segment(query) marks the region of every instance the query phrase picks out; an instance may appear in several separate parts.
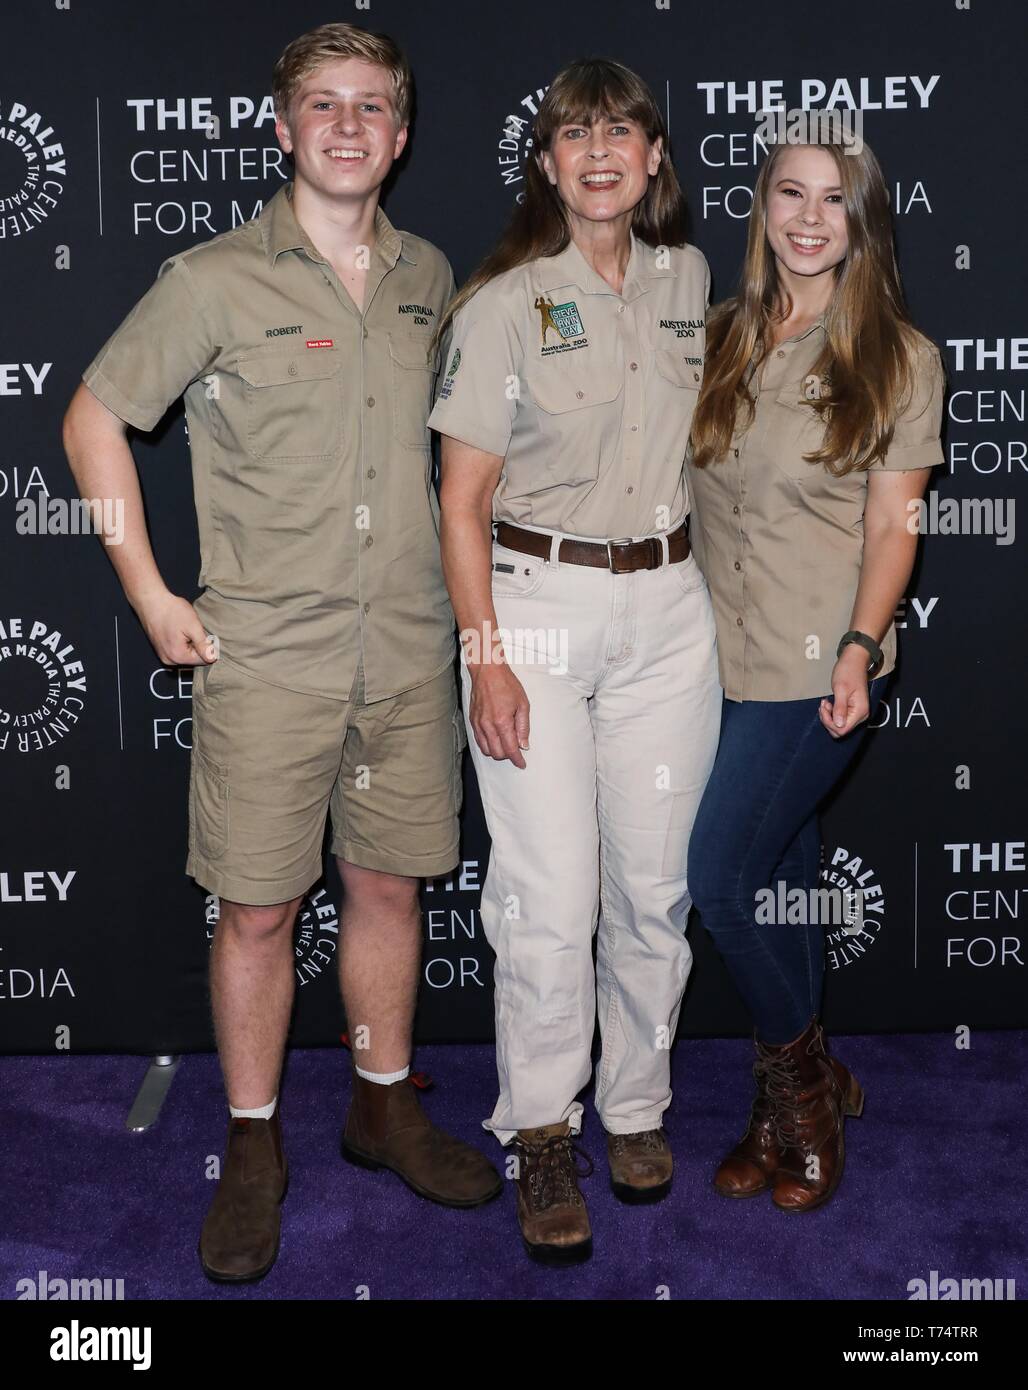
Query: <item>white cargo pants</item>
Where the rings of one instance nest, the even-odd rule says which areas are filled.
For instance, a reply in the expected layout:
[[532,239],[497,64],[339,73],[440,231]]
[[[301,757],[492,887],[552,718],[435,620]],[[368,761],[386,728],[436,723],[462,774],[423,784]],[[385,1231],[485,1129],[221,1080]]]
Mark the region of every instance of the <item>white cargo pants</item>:
[[[576,1096],[589,1080],[595,1017],[599,1009],[601,1049],[594,1100],[603,1127],[612,1134],[656,1128],[670,1100],[670,1047],[693,956],[684,934],[690,903],[686,881],[687,841],[716,752],[722,695],[717,668],[715,625],[708,588],[694,558],[668,565],[653,569],[615,576],[610,570],[556,562],[556,534],[549,562],[493,544],[493,598],[508,660],[530,700],[530,737],[524,770],[482,754],[469,724],[469,741],[493,848],[480,906],[484,934],[495,952],[495,1011],[499,1098],[486,1127],[507,1144],[518,1130],[567,1120],[578,1133],[583,1109]],[[462,662],[463,704],[468,715],[471,680]]]

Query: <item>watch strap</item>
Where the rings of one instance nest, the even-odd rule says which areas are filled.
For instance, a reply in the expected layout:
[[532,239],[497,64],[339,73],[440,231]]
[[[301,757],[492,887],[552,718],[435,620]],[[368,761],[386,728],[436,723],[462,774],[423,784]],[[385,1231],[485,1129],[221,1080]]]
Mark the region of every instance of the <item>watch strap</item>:
[[855,643],[867,651],[871,659],[868,668],[869,672],[884,661],[884,655],[878,643],[867,634],[856,630],[851,630],[845,634],[840,641],[837,650],[837,657],[841,655],[845,646],[851,643]]

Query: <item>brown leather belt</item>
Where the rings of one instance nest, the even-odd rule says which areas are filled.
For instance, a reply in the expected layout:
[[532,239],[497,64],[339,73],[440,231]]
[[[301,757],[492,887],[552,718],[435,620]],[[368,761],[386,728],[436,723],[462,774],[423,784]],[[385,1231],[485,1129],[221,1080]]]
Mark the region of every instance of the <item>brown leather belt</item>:
[[[560,562],[606,568],[616,574],[659,568],[663,563],[663,552],[659,537],[653,536],[636,541],[625,539],[609,540],[603,543],[566,538],[559,543],[558,556]],[[500,545],[527,554],[546,559],[550,557],[551,537],[541,533],[527,530],[506,522],[498,522],[495,538]],[[684,521],[674,532],[667,534],[669,563],[676,563],[689,557],[688,521]]]

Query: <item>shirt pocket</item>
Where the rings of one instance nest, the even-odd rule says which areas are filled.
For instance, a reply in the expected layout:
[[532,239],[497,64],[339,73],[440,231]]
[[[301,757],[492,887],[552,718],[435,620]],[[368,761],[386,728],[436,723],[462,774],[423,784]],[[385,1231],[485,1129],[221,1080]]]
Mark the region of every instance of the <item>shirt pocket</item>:
[[431,440],[427,421],[432,408],[433,387],[439,367],[439,352],[432,347],[433,335],[393,332],[388,335],[392,370],[393,422],[394,437],[402,447],[424,450],[430,448]]
[[332,457],[340,450],[342,431],[342,408],[338,378],[340,359],[336,349],[318,349],[240,358],[235,368],[244,383],[247,448],[253,457],[271,462]]
[[538,465],[545,473],[547,486],[593,481],[597,479],[605,430],[613,422],[614,414],[611,408],[622,392],[623,382],[620,371],[612,365],[593,364],[578,366],[573,370],[566,364],[548,359],[533,365],[526,379],[527,391],[538,412],[537,419],[542,445]]
[[[661,348],[653,351],[658,375],[676,389],[670,393],[671,409],[681,413],[686,432],[690,429],[697,402],[702,381],[702,367],[685,361],[686,354],[674,348]],[[668,399],[666,392],[664,398]]]
[[697,392],[702,382],[703,368],[685,360],[688,354],[673,348],[660,348],[653,351],[659,374],[674,385]]
[[782,388],[770,405],[768,425],[764,439],[764,447],[778,470],[796,483],[815,486],[826,474],[823,464],[808,462],[803,455],[817,450],[823,446],[825,428],[820,416],[809,400],[804,397],[802,383],[793,382]]

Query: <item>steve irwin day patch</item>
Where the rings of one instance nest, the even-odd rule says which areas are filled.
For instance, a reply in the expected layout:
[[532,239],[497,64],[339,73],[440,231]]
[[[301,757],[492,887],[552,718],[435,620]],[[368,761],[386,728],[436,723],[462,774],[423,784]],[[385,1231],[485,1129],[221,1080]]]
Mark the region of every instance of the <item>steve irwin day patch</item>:
[[[536,300],[534,306],[540,315],[541,345],[541,356],[547,356],[589,346],[577,304],[573,301],[555,305],[549,296],[541,295]],[[548,341],[551,334],[556,341]]]

